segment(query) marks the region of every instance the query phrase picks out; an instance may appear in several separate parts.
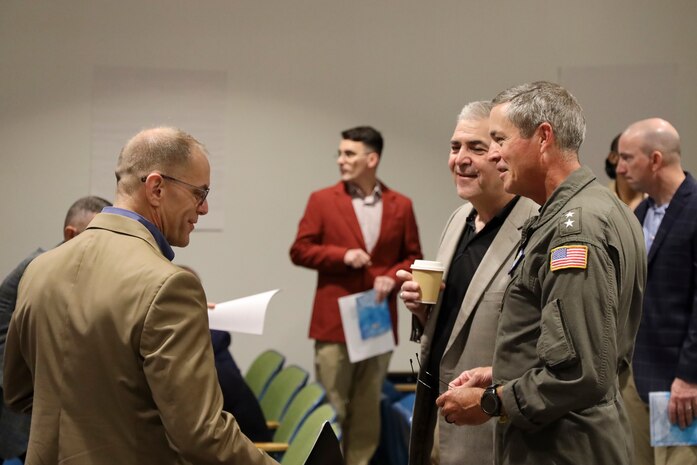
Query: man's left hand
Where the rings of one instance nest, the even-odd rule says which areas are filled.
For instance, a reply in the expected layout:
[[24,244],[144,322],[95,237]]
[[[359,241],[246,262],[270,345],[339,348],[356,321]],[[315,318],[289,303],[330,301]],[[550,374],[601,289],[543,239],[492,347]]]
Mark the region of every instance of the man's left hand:
[[454,380],[449,385],[453,387],[458,387],[462,386],[467,387],[477,387],[484,388],[492,384],[492,366],[487,367],[479,367],[464,371]]
[[695,418],[697,406],[697,384],[687,382],[679,378],[675,378],[672,384],[669,404],[668,408],[670,421],[674,424],[678,424],[681,429],[691,425]]
[[467,387],[460,387],[458,388],[450,389],[446,391],[436,399],[436,403],[445,419],[446,423],[453,423],[457,425],[480,425],[492,418],[483,411],[480,406],[480,402],[484,389]]
[[396,283],[395,280],[388,276],[377,276],[374,281],[374,289],[376,292],[376,302],[379,302],[386,298],[393,289]]

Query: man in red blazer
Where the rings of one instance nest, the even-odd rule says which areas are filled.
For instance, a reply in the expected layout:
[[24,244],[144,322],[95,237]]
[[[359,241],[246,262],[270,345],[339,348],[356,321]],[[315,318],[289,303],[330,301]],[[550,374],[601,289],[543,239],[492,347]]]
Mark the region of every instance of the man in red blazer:
[[324,385],[330,401],[335,408],[342,428],[344,456],[347,465],[367,465],[378,445],[380,428],[379,408],[380,392],[387,371],[391,352],[354,363],[349,361],[337,298],[375,288],[378,300],[388,299],[395,339],[397,343],[396,270],[409,267],[414,260],[422,257],[417,227],[411,201],[406,197],[390,189],[379,180],[376,174],[383,145],[382,135],[372,127],[362,126],[343,131],[337,158],[342,181],[335,185],[312,193],[299,226],[297,236],[289,253],[294,264],[318,270],[318,278],[309,336],[315,340],[315,363],[317,380]]

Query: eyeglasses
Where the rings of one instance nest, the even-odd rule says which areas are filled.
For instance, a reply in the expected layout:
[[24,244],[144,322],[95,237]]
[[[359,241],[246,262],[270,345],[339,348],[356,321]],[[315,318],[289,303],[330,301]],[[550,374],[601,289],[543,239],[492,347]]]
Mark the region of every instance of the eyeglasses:
[[[417,374],[414,368],[413,359],[409,359],[412,372],[415,376],[418,383],[422,384],[422,385],[431,390],[436,390],[432,386],[424,381],[420,376],[420,374]],[[449,383],[445,381],[440,378],[438,378],[439,383],[443,384],[449,389],[454,388]],[[422,366],[421,366],[418,353],[416,353],[415,356],[418,367],[420,373],[422,370]],[[427,375],[431,379],[436,379],[432,374],[425,370],[422,372]]]
[[[198,201],[198,206],[202,205],[205,201],[211,189],[207,187],[199,187],[173,177],[160,173],[158,173],[162,178],[188,187],[192,189],[192,193]],[[145,182],[147,178],[147,175],[141,177],[141,182]]]
[[343,156],[348,159],[352,159],[358,155],[360,154],[364,155],[368,155],[374,151],[363,152],[359,153],[348,150],[343,152],[339,150],[336,154],[337,159],[342,157]]

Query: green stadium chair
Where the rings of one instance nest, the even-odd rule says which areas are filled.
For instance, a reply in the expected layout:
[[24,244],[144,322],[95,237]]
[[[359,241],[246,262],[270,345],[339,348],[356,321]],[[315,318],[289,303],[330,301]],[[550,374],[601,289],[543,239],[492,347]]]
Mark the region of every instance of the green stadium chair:
[[281,369],[285,361],[285,357],[277,351],[269,349],[263,352],[257,356],[248,369],[244,376],[245,381],[258,400],[262,398],[271,380]]
[[279,423],[291,401],[298,392],[306,383],[309,376],[306,370],[294,365],[291,365],[281,370],[278,374],[273,377],[260,400],[260,405],[268,424],[279,426]]

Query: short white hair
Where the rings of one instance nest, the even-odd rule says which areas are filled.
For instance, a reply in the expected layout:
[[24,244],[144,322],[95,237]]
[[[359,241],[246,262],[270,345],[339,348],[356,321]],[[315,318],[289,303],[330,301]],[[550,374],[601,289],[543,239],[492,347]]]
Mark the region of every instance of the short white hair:
[[467,104],[463,107],[458,117],[458,121],[467,120],[473,120],[477,121],[488,118],[493,107],[492,101],[475,101]]

